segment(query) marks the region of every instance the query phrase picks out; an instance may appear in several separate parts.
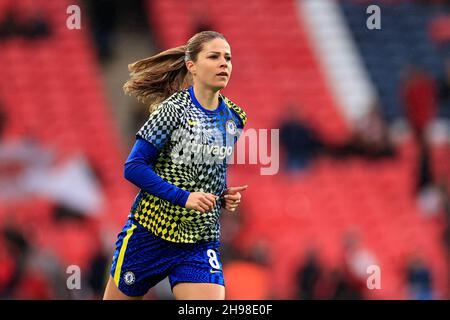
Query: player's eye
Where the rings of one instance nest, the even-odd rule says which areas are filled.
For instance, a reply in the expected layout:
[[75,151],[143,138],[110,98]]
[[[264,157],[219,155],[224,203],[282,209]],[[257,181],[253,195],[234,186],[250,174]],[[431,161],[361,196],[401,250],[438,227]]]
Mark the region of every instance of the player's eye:
[[226,59],[227,61],[231,61],[231,57],[229,56],[227,56]]

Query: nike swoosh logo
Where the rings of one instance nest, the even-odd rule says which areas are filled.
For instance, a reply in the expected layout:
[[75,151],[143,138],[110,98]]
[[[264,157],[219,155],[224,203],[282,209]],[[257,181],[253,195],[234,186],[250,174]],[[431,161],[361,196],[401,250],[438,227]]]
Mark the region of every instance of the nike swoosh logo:
[[219,270],[216,270],[210,269],[210,273],[220,273],[223,271]]

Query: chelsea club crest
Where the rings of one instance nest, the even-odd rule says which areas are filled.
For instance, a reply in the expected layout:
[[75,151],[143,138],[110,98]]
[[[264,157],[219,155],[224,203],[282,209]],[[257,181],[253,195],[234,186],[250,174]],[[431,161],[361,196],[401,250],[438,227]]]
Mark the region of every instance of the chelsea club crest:
[[132,285],[135,281],[135,276],[133,272],[129,271],[125,273],[123,277],[124,280],[127,285]]
[[237,131],[237,128],[235,122],[232,120],[228,120],[226,123],[226,129],[227,133],[231,135],[235,135]]

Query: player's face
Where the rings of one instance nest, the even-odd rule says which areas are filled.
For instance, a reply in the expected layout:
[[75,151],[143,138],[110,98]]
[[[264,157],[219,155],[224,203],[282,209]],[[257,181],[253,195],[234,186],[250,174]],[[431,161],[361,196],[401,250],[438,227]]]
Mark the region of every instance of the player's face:
[[205,87],[215,90],[219,90],[225,88],[230,78],[232,70],[231,55],[231,50],[229,45],[224,39],[217,38],[204,44],[203,49],[198,55],[197,61],[193,63],[191,72],[193,73],[194,80]]

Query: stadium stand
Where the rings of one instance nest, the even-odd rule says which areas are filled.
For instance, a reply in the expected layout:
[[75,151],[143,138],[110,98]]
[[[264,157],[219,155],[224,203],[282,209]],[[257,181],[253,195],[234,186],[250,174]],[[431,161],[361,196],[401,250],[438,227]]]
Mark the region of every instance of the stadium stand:
[[[261,176],[260,165],[231,165],[229,185],[249,184],[240,212],[243,216],[243,229],[235,244],[241,252],[249,251],[261,238],[269,244],[268,258],[271,268],[272,296],[282,299],[294,299],[296,290],[295,273],[304,260],[302,254],[312,245],[318,248],[321,263],[331,269],[342,265],[343,254],[342,238],[351,227],[360,230],[362,243],[375,254],[382,271],[382,290],[366,290],[365,297],[369,299],[406,299],[404,269],[408,256],[413,252],[421,252],[431,268],[436,297],[444,298],[448,282],[445,247],[442,243],[443,223],[441,214],[429,218],[420,211],[413,196],[414,173],[418,150],[408,138],[397,146],[397,156],[391,159],[371,161],[355,157],[344,161],[321,156],[304,175],[293,176],[282,170],[274,176]],[[55,254],[63,267],[74,264],[84,268],[88,266],[106,234],[111,245],[125,218],[136,190],[122,176],[124,159],[126,155],[102,85],[101,73],[94,51],[89,29],[71,30],[66,29],[66,8],[75,1],[61,0],[26,0],[22,1],[0,1],[0,21],[12,5],[22,16],[32,14],[37,7],[44,12],[51,31],[49,36],[30,41],[17,37],[1,39],[0,61],[3,76],[0,80],[0,96],[8,121],[2,141],[32,136],[41,147],[57,150],[59,162],[81,153],[86,157],[99,178],[106,201],[98,211],[86,213],[91,218],[85,223],[71,221],[59,222],[53,220],[56,204],[49,199],[26,195],[19,203],[0,203],[0,225],[4,226],[10,217],[33,245]],[[249,116],[248,129],[277,129],[285,105],[299,105],[305,118],[324,140],[332,144],[345,141],[349,137],[352,124],[347,121],[338,106],[325,77],[323,68],[311,44],[311,35],[300,15],[295,1],[256,0],[243,2],[238,0],[218,1],[196,1],[203,5],[214,29],[223,32],[232,45],[234,71],[231,83],[224,93],[244,108]],[[384,33],[371,32],[364,28],[366,14],[359,4],[349,1],[340,1],[341,6],[352,34],[381,100],[384,115],[390,121],[402,116],[397,98],[400,71],[405,60],[422,64],[437,77],[442,69],[442,57],[430,42],[426,32],[427,22],[441,9],[434,7],[419,7],[407,1],[392,1],[382,6]],[[167,0],[147,0],[148,15],[155,37],[162,49],[183,44],[196,28],[195,14],[190,14],[189,1]],[[433,146],[433,169],[436,175],[445,175],[449,184],[448,154],[444,146]],[[29,293],[18,297],[52,298],[51,293],[45,292],[39,276],[31,277]],[[11,264],[0,244],[0,287],[10,277]],[[449,117],[442,108],[440,116]],[[395,19],[399,13],[404,19]]]
[[[67,8],[74,1],[31,1],[0,1],[0,20],[9,8],[14,7],[20,19],[24,19],[38,10],[43,13],[52,31],[51,35],[31,42],[18,36],[2,40],[0,56],[2,75],[0,82],[0,96],[6,107],[6,116],[8,121],[2,141],[31,137],[40,147],[55,151],[57,160],[56,166],[72,156],[82,154],[89,162],[93,170],[97,172],[106,200],[100,209],[93,212],[85,212],[86,216],[93,217],[85,225],[72,222],[58,223],[52,217],[58,203],[45,198],[24,194],[20,202],[3,202],[0,207],[2,221],[11,215],[20,229],[28,235],[33,246],[44,248],[57,255],[63,266],[74,265],[86,267],[100,243],[103,232],[114,234],[126,218],[134,190],[122,177],[122,170],[125,153],[102,86],[101,74],[94,53],[89,32],[84,23],[81,30],[69,30],[66,26]],[[104,222],[99,226],[100,219]]]
[[[411,143],[405,142],[398,147],[399,156],[394,159],[371,162],[361,159],[353,159],[342,162],[330,159],[320,159],[304,177],[293,178],[282,172],[274,176],[260,176],[256,166],[235,165],[231,171],[231,182],[248,184],[249,188],[246,192],[246,203],[241,212],[246,215],[244,234],[236,245],[245,250],[260,238],[267,239],[271,245],[270,256],[274,270],[272,280],[277,297],[293,299],[295,290],[294,273],[301,261],[300,252],[312,243],[318,245],[322,261],[329,266],[338,266],[342,261],[342,237],[349,226],[357,226],[361,231],[363,243],[377,255],[382,272],[382,289],[365,292],[369,299],[406,298],[403,267],[409,254],[415,250],[422,251],[431,265],[436,292],[442,296],[446,289],[445,251],[441,243],[442,223],[439,219],[426,219],[417,208],[412,192],[414,165],[417,151]],[[269,0],[241,2],[232,0],[224,2],[204,2],[209,11],[205,12],[215,24],[215,29],[223,31],[232,45],[234,70],[233,80],[225,93],[242,105],[249,115],[248,128],[276,128],[282,106],[294,100],[312,125],[329,142],[345,140],[349,133],[349,128],[339,111],[323,76],[323,72],[311,47],[308,31],[297,14],[296,2],[290,1],[273,2]],[[402,57],[392,56],[393,51],[405,52],[413,42],[420,48],[414,54],[436,72],[440,61],[430,58],[434,53],[422,30],[413,35],[409,30],[406,44],[399,35],[405,28],[417,26],[414,30],[420,30],[425,21],[410,14],[405,15],[400,27],[393,26],[393,34],[384,51],[379,46],[382,39],[375,43],[359,43],[365,60],[369,65],[371,57],[376,60],[369,68],[370,74],[381,73],[374,83],[387,88],[379,91],[387,116],[399,116],[395,80],[387,75],[390,70],[399,70]],[[189,9],[186,3],[173,0],[148,1],[150,19],[163,48],[180,45],[186,41],[196,22],[185,14]],[[365,25],[365,11],[359,10],[358,14],[348,13],[357,6],[345,2],[342,7],[350,23]],[[445,151],[436,149],[442,162]],[[391,26],[392,20],[387,16],[386,26]],[[412,10],[410,5],[401,5],[407,10]]]

